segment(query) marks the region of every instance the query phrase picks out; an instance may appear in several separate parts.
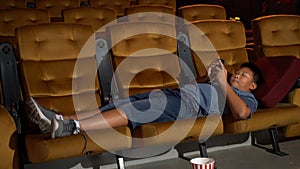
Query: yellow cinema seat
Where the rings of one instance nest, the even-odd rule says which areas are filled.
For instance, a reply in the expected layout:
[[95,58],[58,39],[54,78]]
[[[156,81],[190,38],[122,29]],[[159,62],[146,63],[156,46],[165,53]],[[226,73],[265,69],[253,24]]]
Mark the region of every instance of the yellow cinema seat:
[[[86,25],[75,23],[48,23],[29,26],[25,26],[17,30],[17,36],[19,45],[20,59],[20,72],[22,79],[22,85],[24,98],[31,96],[39,103],[49,109],[57,111],[64,115],[72,115],[90,110],[98,109],[101,105],[100,87],[97,74],[97,65],[95,55],[95,43],[87,43],[90,38],[94,42],[94,31],[90,25]],[[25,141],[29,163],[38,163],[55,160],[88,155],[93,154],[130,148],[131,146],[131,132],[127,126],[110,129],[83,132],[79,134],[61,138],[51,139],[49,134],[41,134],[34,129],[32,124],[27,130]],[[98,142],[99,136],[101,144]],[[121,135],[125,137],[117,137]],[[87,44],[91,46],[84,46]]]
[[[110,44],[112,44],[111,50],[111,54],[113,65],[115,72],[115,79],[118,89],[117,97],[126,97],[133,94],[146,92],[150,92],[157,89],[166,88],[175,88],[179,87],[181,79],[180,77],[181,69],[178,56],[177,47],[176,31],[175,24],[163,22],[124,22],[108,27],[107,32],[111,40]],[[180,142],[205,140],[210,136],[203,134],[206,130],[205,125],[210,122],[215,125],[211,131],[212,136],[223,134],[223,124],[220,116],[211,116],[202,118],[183,120],[179,120],[175,122],[166,122],[148,123],[134,129],[133,134],[136,139],[132,147],[137,149],[150,147],[154,149],[155,147],[175,145]],[[206,156],[207,154],[201,150]]]
[[44,9],[49,11],[52,23],[53,22],[61,22],[62,20],[62,10],[68,8],[76,7],[80,7],[80,0],[35,0],[36,8],[39,9]]
[[[254,40],[254,45],[255,51],[259,58],[265,57],[288,56],[294,56],[298,58],[298,62],[300,62],[300,15],[277,14],[279,15],[272,15],[260,17],[256,18],[252,20],[252,25]],[[294,137],[300,135],[300,124],[295,125],[291,125],[287,126],[284,130],[284,137]],[[291,103],[300,106],[300,99],[299,97],[300,93],[299,84],[296,88],[291,91],[289,95],[289,103]],[[300,121],[299,117],[298,119],[299,123]]]
[[114,1],[110,0],[89,0],[90,4],[90,6],[95,7],[104,7],[111,8],[115,10],[117,14],[117,17],[121,17],[124,16],[124,10],[125,8],[130,6],[130,0],[112,0]]
[[178,15],[189,22],[194,21],[206,19],[221,19],[225,20],[227,19],[226,14],[226,10],[223,6],[210,4],[194,4],[196,5],[191,5],[183,6],[178,9]]
[[107,24],[116,20],[117,16],[116,11],[110,8],[98,7],[77,7],[75,8],[70,8],[63,10],[62,14],[64,22],[69,23],[79,23],[91,25],[93,27],[94,31],[98,31],[99,29],[103,27]]
[[[210,61],[209,57],[213,52],[217,52],[220,58],[224,59],[225,65],[229,73],[232,73],[239,68],[240,64],[248,61],[248,58],[246,48],[246,41],[244,25],[240,21],[220,20],[212,19],[214,20],[202,20],[193,22],[187,25],[187,31],[190,36],[191,49],[198,48],[195,52],[200,59],[199,62],[195,62],[197,68],[199,63],[202,66],[196,70],[202,72],[206,68],[202,65],[207,65],[207,61]],[[299,123],[300,111],[300,107],[293,104],[283,103],[272,108],[258,109],[258,111],[254,113],[250,119],[236,121],[230,116],[224,117],[224,133],[229,134],[239,134],[252,132],[262,130],[269,129],[271,134],[271,138],[273,142],[273,148],[272,152],[279,155],[286,155],[280,151],[275,131],[279,127],[281,127]],[[199,37],[195,37],[189,29],[193,24],[202,31],[203,35]],[[193,46],[198,44],[205,38],[209,39],[214,48],[209,48],[204,45]]]

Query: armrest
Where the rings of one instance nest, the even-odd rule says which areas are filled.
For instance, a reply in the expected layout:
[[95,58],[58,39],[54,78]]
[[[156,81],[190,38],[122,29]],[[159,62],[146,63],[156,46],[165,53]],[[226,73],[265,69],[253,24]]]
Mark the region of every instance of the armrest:
[[290,103],[300,106],[300,87],[296,88],[288,94],[288,99],[289,103]]

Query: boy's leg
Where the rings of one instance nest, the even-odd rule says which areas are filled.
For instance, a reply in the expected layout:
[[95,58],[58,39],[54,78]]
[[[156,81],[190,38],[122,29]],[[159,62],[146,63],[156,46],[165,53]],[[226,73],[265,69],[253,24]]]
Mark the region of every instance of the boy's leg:
[[116,107],[114,103],[116,102],[118,107],[122,105],[127,104],[131,102],[134,102],[138,100],[143,100],[148,98],[149,97],[149,93],[143,93],[139,94],[136,94],[127,98],[120,99],[114,100],[116,101],[111,102],[104,106],[99,109],[88,111],[80,113],[78,113],[75,115],[67,116],[63,116],[63,119],[67,119],[80,120],[78,121],[94,117],[99,113],[105,112],[111,110],[116,109]]
[[206,84],[198,84],[199,89],[200,103],[200,109],[201,111],[198,115],[198,116],[202,116],[216,114],[220,114],[220,109],[224,108],[224,104],[222,98],[219,98],[222,96],[219,96],[216,90],[212,85]]
[[128,119],[125,113],[120,109],[113,109],[100,113],[95,114],[95,115],[85,119],[81,120],[79,120],[81,130],[85,131],[101,129],[113,127],[126,126],[128,123]]
[[[122,104],[115,103],[116,105],[120,105],[115,108],[104,106],[100,111],[102,110],[102,113],[98,113],[91,117],[81,120],[75,122],[78,127],[80,126],[80,130],[83,131],[95,130],[113,127],[126,126],[130,123],[130,127],[134,128],[135,127],[145,123],[153,122],[166,121],[174,121],[178,115],[178,111],[180,107],[180,97],[173,95],[174,93],[163,92],[159,90],[154,92],[148,96],[145,93],[145,97],[137,98],[130,98],[131,100],[127,102],[121,101]],[[56,137],[66,136],[66,133],[72,134],[73,133],[68,131],[66,132],[64,130],[64,126],[66,126],[66,129],[70,128],[68,124],[72,122],[70,121],[67,123],[62,123],[62,121],[58,121],[56,126],[53,127],[52,132],[53,138]],[[72,124],[75,128],[74,124]]]
[[78,113],[74,115],[67,115],[69,116],[64,115],[63,118],[64,119],[68,119],[79,120],[83,120],[94,116],[99,113],[100,113],[102,112],[98,109],[94,110],[88,111]]
[[129,127],[134,128],[146,123],[172,121],[176,120],[180,107],[180,94],[176,92],[173,92],[173,90],[164,89],[162,90],[156,90],[149,93],[146,93],[147,97],[142,97],[143,99],[139,98],[133,101],[129,104],[123,104],[117,108],[121,109],[126,116],[128,120]]
[[123,111],[118,109],[112,109],[102,113],[98,113],[93,116],[92,117],[77,121],[78,120],[62,120],[52,119],[52,121],[51,126],[52,124],[51,137],[53,138],[66,136],[74,134],[78,134],[81,131],[88,131],[101,129],[117,127],[122,126],[126,126],[128,123],[128,119]]

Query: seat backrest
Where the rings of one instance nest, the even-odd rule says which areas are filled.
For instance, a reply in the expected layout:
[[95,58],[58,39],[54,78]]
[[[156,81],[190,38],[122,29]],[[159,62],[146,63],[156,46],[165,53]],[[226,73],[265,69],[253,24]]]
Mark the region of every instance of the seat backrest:
[[128,15],[136,13],[147,12],[158,12],[167,13],[173,15],[176,13],[173,13],[173,8],[171,6],[161,5],[154,4],[150,4],[148,5],[136,5],[125,8],[125,15]]
[[139,21],[152,21],[169,22],[174,24],[175,22],[175,14],[172,7],[163,5],[137,5],[133,6],[125,8],[125,14],[127,17],[129,22],[130,21],[136,22]]
[[191,5],[183,6],[178,9],[178,15],[189,22],[194,21],[206,19],[226,19],[226,11],[224,7],[219,5],[207,4],[194,4],[196,5]]
[[10,9],[1,9],[0,12],[0,20],[1,18],[0,27],[0,35],[3,36],[15,36],[15,29],[22,26],[32,24],[43,23],[50,22],[50,19],[49,14],[47,10],[36,9],[24,8],[12,8]]
[[125,8],[130,6],[130,0],[89,0],[91,6],[94,7],[105,7],[114,9],[116,12],[118,17],[120,17],[124,16],[124,10]]
[[0,12],[0,20],[1,18],[0,25],[0,40],[3,41],[9,41],[15,45],[13,46],[16,46],[15,33],[15,29],[22,26],[27,25],[33,24],[50,22],[50,19],[49,14],[47,10],[34,9],[24,8],[12,8],[10,9],[1,9]]
[[[17,30],[17,34],[20,56],[20,73],[22,77],[22,83],[24,90],[24,97],[32,96],[42,105],[50,109],[60,112],[64,115],[69,115],[74,113],[98,108],[101,104],[100,94],[100,87],[97,76],[97,65],[95,57],[95,46],[86,45],[87,40],[93,37],[94,31],[90,25],[86,25],[74,23],[48,23],[44,24],[31,25],[22,27]],[[97,107],[92,106],[94,102]]]
[[[248,61],[248,57],[247,52],[245,47],[246,45],[245,29],[243,23],[238,21],[226,20],[220,20],[214,19],[210,20],[203,20],[195,21],[185,25],[185,28],[189,35],[191,49],[193,49],[193,55],[195,62],[199,78],[207,75],[206,68],[211,62],[215,58],[216,54],[225,61],[225,66],[229,73],[233,73],[239,68],[241,64]],[[195,36],[200,35],[201,36]]]
[[20,121],[18,114],[20,110],[20,105],[22,101],[20,87],[17,70],[17,63],[16,58],[18,54],[17,49],[18,44],[16,39],[15,32],[16,28],[21,27],[25,25],[31,25],[41,23],[49,23],[50,19],[49,14],[47,10],[32,9],[26,8],[11,8],[9,9],[1,9],[0,12],[1,23],[0,26],[0,59],[1,67],[0,65],[1,81],[1,86],[2,90],[1,93],[3,97],[3,103],[2,103],[5,107],[12,115],[15,119],[18,130],[20,133]]
[[272,15],[260,17],[252,20],[254,43],[255,50],[259,57],[270,56],[285,56],[283,55],[295,56],[300,59],[300,15],[290,15],[282,14],[280,15]]
[[175,14],[176,10],[176,0],[137,0],[138,5],[151,5],[151,4],[171,6],[173,9]]
[[160,88],[169,87],[178,87],[178,79],[180,71],[177,53],[177,49],[176,30],[174,24],[171,24],[159,22],[125,22],[110,26],[107,30],[110,37],[112,46],[111,51],[114,68],[115,72],[115,76],[119,90],[120,97],[125,97],[132,94],[145,92]]
[[96,7],[75,7],[77,8],[72,8],[64,9],[62,13],[64,22],[69,23],[77,23],[88,24],[92,26],[94,30],[95,31],[96,31],[105,25],[117,19],[116,11],[110,8]]
[[61,13],[63,9],[75,7],[80,7],[80,0],[35,0],[36,8],[41,9],[45,9],[49,11],[51,19],[51,21],[55,22],[56,21],[62,21],[62,13]]
[[25,0],[4,0],[0,1],[0,9],[16,8],[24,8],[26,7],[27,1]]

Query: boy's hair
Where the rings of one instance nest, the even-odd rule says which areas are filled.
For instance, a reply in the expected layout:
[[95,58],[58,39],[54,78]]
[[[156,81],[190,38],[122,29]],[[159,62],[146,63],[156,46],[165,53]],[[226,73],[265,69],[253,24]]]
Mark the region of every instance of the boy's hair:
[[244,67],[249,68],[253,73],[253,79],[254,81],[258,86],[263,83],[263,77],[261,71],[258,66],[251,62],[246,62],[242,64],[241,67],[241,68]]

